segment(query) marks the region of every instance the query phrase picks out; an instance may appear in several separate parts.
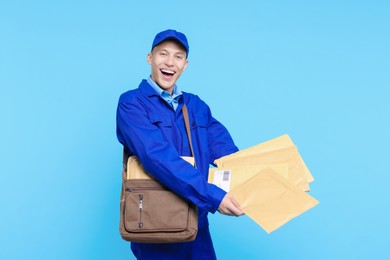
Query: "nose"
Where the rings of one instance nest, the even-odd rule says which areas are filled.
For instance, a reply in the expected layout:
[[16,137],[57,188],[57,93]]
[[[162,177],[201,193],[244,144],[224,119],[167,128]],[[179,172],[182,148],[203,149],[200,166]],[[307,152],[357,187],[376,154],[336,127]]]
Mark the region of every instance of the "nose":
[[167,66],[173,66],[174,64],[174,56],[172,55],[167,55],[165,62]]

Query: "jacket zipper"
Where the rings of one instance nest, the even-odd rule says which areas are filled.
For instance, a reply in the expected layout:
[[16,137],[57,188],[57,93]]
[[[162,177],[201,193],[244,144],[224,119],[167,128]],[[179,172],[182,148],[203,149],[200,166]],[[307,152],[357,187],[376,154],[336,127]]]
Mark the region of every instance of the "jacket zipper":
[[142,218],[143,204],[142,205],[143,201],[143,195],[141,194],[138,195],[139,201],[139,228],[142,228],[143,226]]

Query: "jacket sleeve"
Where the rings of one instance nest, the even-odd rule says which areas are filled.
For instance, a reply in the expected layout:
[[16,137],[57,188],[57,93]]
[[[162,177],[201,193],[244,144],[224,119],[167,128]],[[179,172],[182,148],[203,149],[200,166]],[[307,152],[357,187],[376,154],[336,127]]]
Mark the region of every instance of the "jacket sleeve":
[[217,210],[221,201],[225,194],[225,192],[214,185],[207,183],[207,180],[191,165],[181,158],[173,145],[166,141],[159,127],[152,123],[147,113],[141,103],[133,102],[123,102],[120,98],[117,111],[117,132],[118,140],[134,154],[140,159],[145,169],[163,184],[181,196],[191,201],[199,207],[213,213]]
[[201,102],[205,105],[207,117],[209,118],[207,128],[207,135],[209,154],[209,164],[215,165],[214,162],[215,160],[227,155],[234,153],[238,151],[238,149],[233,140],[230,134],[223,124],[221,124],[218,120],[213,117],[210,109],[208,105],[202,101]]

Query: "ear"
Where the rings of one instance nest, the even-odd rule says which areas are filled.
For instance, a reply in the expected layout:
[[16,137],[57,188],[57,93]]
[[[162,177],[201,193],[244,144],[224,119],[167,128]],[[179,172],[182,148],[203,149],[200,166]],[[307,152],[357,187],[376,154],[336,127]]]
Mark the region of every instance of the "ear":
[[151,52],[147,54],[147,61],[151,66],[152,60],[152,53]]
[[183,68],[183,73],[185,71],[188,65],[188,61],[186,58],[185,64]]

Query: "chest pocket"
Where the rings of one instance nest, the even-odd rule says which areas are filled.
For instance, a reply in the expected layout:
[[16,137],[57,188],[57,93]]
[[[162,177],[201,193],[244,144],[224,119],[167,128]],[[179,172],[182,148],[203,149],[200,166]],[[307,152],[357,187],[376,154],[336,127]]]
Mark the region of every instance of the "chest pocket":
[[179,131],[172,120],[169,116],[162,113],[158,113],[153,111],[148,113],[149,117],[151,123],[155,125],[159,128],[164,139],[166,141],[172,144],[178,149],[179,145],[179,140],[181,140],[181,136],[177,136]]
[[191,122],[191,130],[196,130],[194,129],[201,128],[206,129],[208,124],[208,118],[204,115],[195,115]]
[[150,112],[149,114],[149,118],[152,124],[154,124],[160,127],[172,127],[173,124],[171,118],[165,115],[156,113],[157,112]]
[[202,161],[204,161],[208,162],[208,137],[207,133],[208,121],[208,117],[202,114],[195,114],[193,118],[190,118],[191,122],[190,121],[191,127],[191,133],[194,145],[196,146],[196,148],[194,147],[196,154],[196,150],[200,153],[196,156],[198,156],[202,157]]

